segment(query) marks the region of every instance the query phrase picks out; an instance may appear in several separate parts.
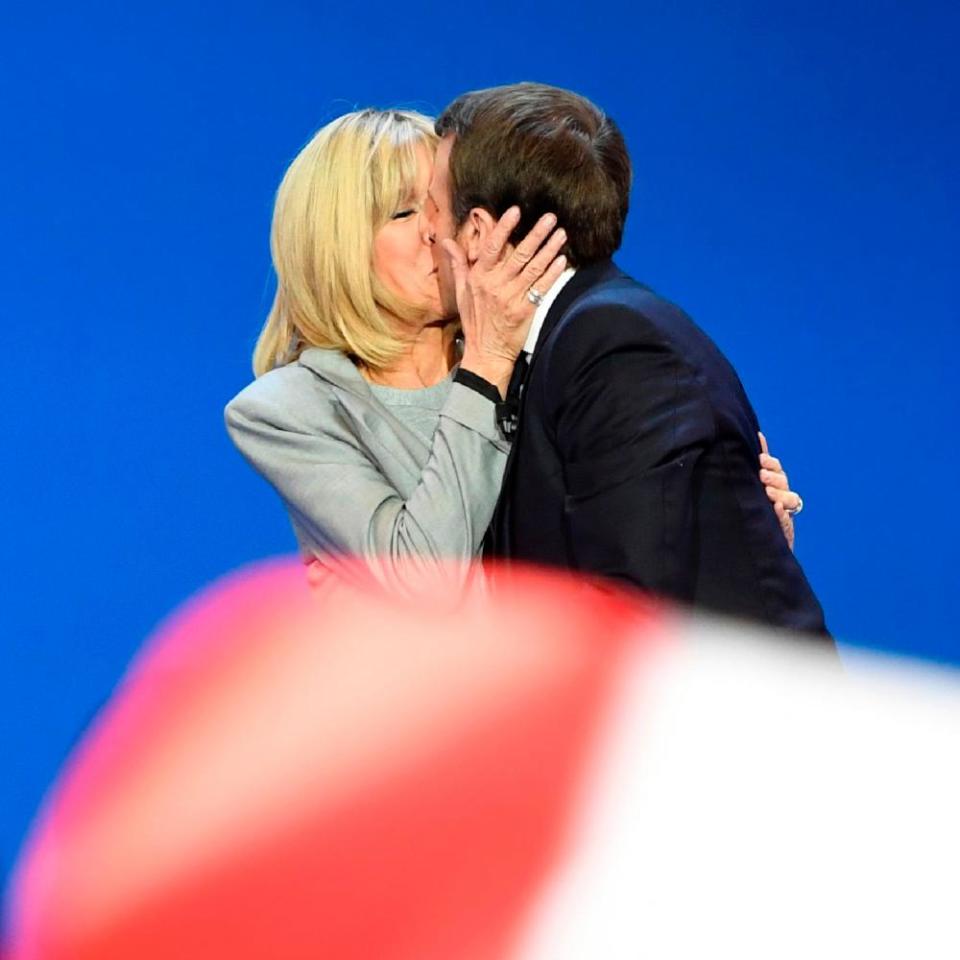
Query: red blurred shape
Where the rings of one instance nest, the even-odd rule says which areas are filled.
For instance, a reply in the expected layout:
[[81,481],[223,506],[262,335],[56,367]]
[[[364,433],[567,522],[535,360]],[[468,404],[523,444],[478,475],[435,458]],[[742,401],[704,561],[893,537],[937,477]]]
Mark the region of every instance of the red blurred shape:
[[355,570],[354,585],[310,592],[299,563],[284,560],[232,576],[204,592],[158,631],[54,789],[19,868],[11,905],[10,960],[86,960],[172,958],[490,958],[507,956],[527,909],[562,850],[577,787],[629,634],[650,633],[659,616],[636,600],[589,587],[557,574],[513,570],[492,595],[478,587],[455,603],[443,594],[406,601],[386,595]]

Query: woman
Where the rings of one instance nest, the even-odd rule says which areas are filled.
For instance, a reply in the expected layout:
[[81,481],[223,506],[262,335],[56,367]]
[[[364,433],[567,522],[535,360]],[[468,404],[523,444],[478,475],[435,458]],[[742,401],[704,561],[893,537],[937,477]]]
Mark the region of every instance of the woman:
[[[505,214],[476,288],[484,294],[463,330],[461,354],[458,321],[443,310],[437,276],[437,251],[425,212],[436,137],[429,119],[413,112],[364,110],[338,118],[318,132],[291,164],[277,193],[271,241],[278,293],[253,355],[257,379],[226,406],[227,429],[239,449],[285,500],[303,556],[316,572],[337,567],[344,556],[362,556],[382,583],[400,587],[411,572],[435,567],[437,559],[466,561],[450,568],[462,577],[479,551],[497,499],[509,448],[495,421],[495,401],[505,390],[534,312],[529,290],[545,293],[567,265],[558,253],[567,238],[546,216],[517,247],[522,256],[500,256],[518,216],[514,210]],[[764,480],[789,538],[793,536],[787,509],[797,500],[772,457]]]

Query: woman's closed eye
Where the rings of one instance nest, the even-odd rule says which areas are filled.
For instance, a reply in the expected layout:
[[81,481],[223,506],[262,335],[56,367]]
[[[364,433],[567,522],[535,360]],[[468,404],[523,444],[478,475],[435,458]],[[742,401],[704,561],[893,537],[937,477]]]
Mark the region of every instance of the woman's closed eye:
[[424,200],[419,197],[414,196],[406,199],[403,206],[391,216],[390,220],[403,220],[422,213],[424,210]]

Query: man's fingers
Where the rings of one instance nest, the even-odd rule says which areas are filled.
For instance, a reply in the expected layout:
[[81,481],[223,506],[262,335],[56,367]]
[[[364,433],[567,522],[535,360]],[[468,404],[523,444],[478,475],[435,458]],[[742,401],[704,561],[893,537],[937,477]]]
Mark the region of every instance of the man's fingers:
[[758,432],[758,435],[760,442],[762,454],[768,454],[768,444],[765,436],[762,432]]
[[540,217],[535,225],[516,247],[508,260],[508,269],[512,270],[507,279],[525,269],[534,258],[541,246],[553,230],[557,222],[556,216],[550,212]]
[[483,245],[478,258],[478,262],[487,269],[494,267],[499,261],[503,251],[521,218],[521,213],[518,207],[512,206],[501,217]]

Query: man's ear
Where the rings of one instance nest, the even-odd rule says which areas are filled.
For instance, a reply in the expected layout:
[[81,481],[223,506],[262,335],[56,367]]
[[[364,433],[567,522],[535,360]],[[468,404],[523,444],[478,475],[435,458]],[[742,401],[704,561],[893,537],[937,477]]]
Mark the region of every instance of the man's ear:
[[461,229],[461,245],[465,251],[469,263],[473,265],[479,257],[484,244],[495,227],[497,221],[488,211],[482,208],[476,207],[471,209]]

